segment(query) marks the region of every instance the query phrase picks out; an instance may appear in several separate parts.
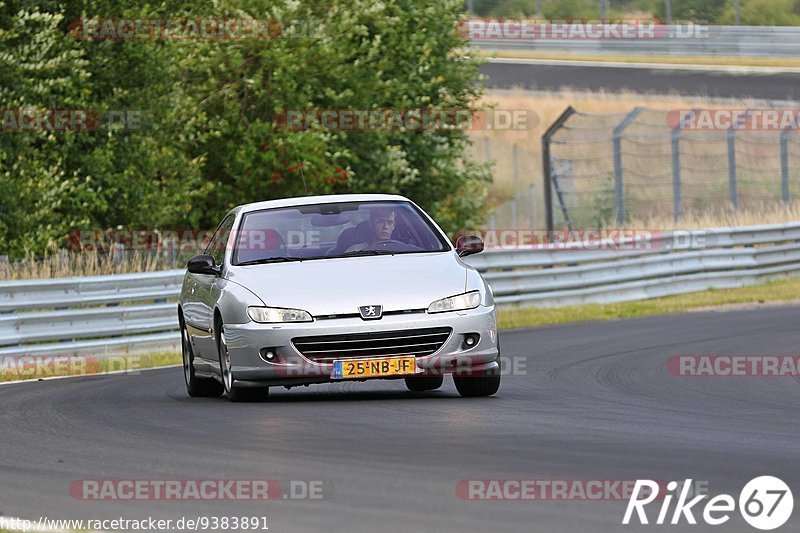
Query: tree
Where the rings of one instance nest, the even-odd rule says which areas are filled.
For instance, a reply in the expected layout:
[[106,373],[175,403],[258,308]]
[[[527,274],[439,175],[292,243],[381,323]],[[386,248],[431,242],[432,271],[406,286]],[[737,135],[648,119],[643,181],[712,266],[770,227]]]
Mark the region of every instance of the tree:
[[[713,23],[717,21],[725,9],[727,0],[672,0],[672,16],[675,21],[692,21],[702,23]],[[659,2],[656,7],[655,16],[661,19],[665,18],[665,6],[663,2]]]
[[276,38],[239,41],[90,40],[73,21],[82,18],[209,18],[206,6],[173,0],[157,4],[124,6],[110,0],[78,0],[62,4],[24,0],[0,5],[0,108],[82,109],[136,113],[143,123],[133,128],[101,128],[95,131],[44,131],[5,133],[0,140],[0,185],[11,194],[0,200],[0,249],[19,255],[27,250],[41,252],[49,243],[61,241],[71,229],[107,228],[119,225],[136,228],[214,226],[224,212],[237,203],[304,194],[380,191],[406,194],[436,215],[450,232],[482,222],[488,170],[465,159],[469,140],[464,131],[350,131],[312,127],[301,132],[282,127],[277,117],[289,109],[311,112],[327,109],[415,109],[472,110],[483,89],[478,83],[478,60],[470,55],[456,22],[462,2],[449,0],[425,6],[411,0],[307,2],[256,0],[220,0],[214,4],[213,18],[279,19],[282,31]]

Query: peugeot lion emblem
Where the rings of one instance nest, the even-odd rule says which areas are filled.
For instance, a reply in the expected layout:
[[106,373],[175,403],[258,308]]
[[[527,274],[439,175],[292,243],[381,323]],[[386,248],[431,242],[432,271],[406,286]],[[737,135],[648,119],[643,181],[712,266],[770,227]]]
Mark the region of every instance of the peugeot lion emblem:
[[382,316],[382,305],[369,305],[367,306],[360,306],[359,309],[361,318],[365,320],[376,319],[380,319]]

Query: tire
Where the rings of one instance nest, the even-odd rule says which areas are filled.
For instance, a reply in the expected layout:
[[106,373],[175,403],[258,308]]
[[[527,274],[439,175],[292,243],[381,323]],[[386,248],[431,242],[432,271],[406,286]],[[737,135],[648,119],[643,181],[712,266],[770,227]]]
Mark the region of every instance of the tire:
[[193,363],[194,357],[185,324],[181,315],[179,321],[181,330],[182,342],[181,346],[182,350],[182,357],[185,383],[187,392],[190,397],[220,397],[223,392],[223,386],[213,378],[198,378],[195,374]]
[[501,381],[501,377],[499,370],[495,373],[479,376],[454,376],[454,382],[457,390],[462,397],[484,397],[493,395],[498,391]]
[[262,402],[266,400],[268,396],[269,388],[267,387],[245,388],[237,387],[233,387],[230,392],[226,393],[228,398],[232,402]]
[[417,376],[404,378],[406,386],[410,391],[419,392],[435,390],[441,387],[443,383],[443,376],[439,375],[440,376]]
[[218,327],[217,344],[222,382],[222,387],[229,401],[234,402],[254,402],[266,400],[269,392],[269,387],[236,387],[232,375],[230,358],[225,340],[223,323],[219,322]]
[[482,375],[472,376],[471,375],[461,376],[454,375],[453,378],[457,390],[462,397],[485,397],[493,395],[499,390],[501,379],[500,356],[500,340],[498,337],[497,344],[498,354],[496,359],[499,367]]

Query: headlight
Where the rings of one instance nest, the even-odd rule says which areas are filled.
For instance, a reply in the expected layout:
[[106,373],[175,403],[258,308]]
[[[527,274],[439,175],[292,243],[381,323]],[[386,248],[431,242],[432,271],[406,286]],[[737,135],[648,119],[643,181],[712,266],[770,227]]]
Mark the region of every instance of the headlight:
[[314,320],[307,311],[296,309],[277,308],[267,307],[248,307],[248,316],[254,321],[260,323],[274,323],[297,322],[310,322]]
[[428,309],[428,313],[437,313],[470,309],[480,306],[481,298],[479,291],[472,291],[464,294],[453,296],[435,301],[431,303]]

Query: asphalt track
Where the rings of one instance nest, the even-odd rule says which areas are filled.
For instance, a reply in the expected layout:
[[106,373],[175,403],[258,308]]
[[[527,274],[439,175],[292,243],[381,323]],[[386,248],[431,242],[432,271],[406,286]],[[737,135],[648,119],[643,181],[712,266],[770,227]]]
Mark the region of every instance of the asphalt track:
[[647,94],[677,94],[689,96],[708,96],[718,98],[733,98],[748,97],[767,100],[800,100],[800,73],[743,73],[656,68],[586,66],[567,65],[563,66],[528,64],[487,63],[481,67],[481,73],[488,75],[488,87],[505,89],[517,87],[534,90],[556,91],[566,88],[585,90],[630,91]]
[[[796,354],[800,343],[800,307],[773,307],[756,310],[690,314],[577,325],[565,325],[502,333],[503,356],[515,362],[516,375],[507,375],[496,398],[460,399],[450,380],[436,393],[409,393],[400,382],[349,383],[273,392],[264,404],[233,404],[224,399],[189,399],[185,394],[179,367],[128,375],[79,378],[0,386],[0,514],[28,518],[177,518],[181,516],[266,516],[270,531],[519,531],[563,532],[620,531],[753,531],[738,514],[725,526],[621,526],[626,501],[463,501],[456,496],[455,485],[461,479],[622,480],[641,478],[706,481],[710,492],[737,495],[747,481],[759,475],[777,475],[791,486],[800,505],[800,383],[791,377],[687,378],[667,374],[666,358],[681,354]],[[239,479],[322,480],[323,500],[251,502],[139,501],[85,501],[69,496],[70,482],[83,479]],[[796,507],[792,519],[780,531],[800,531],[800,510]]]

